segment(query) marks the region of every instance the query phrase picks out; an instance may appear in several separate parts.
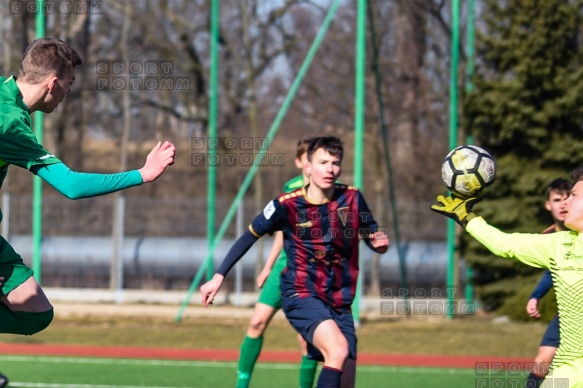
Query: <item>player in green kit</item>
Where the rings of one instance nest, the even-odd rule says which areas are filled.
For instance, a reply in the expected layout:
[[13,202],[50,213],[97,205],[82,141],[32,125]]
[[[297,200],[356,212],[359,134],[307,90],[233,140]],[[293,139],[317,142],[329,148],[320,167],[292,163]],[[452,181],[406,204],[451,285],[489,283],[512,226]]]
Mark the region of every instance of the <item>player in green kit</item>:
[[461,225],[471,235],[493,253],[501,257],[518,260],[530,266],[549,269],[554,283],[560,320],[560,344],[551,365],[550,371],[542,383],[541,388],[561,387],[570,388],[583,388],[583,332],[581,328],[583,318],[583,167],[579,167],[573,173],[574,185],[564,203],[565,218],[564,223],[568,230],[547,234],[505,233],[488,224],[482,217],[477,217],[472,211],[473,206],[478,202],[479,198],[437,197],[438,204],[431,205],[431,209],[452,219]]
[[[280,275],[286,265],[287,257],[283,249],[283,235],[280,231],[275,234],[272,249],[265,265],[257,280],[257,284],[262,289],[254,310],[246,336],[241,346],[238,368],[237,388],[248,388],[254,367],[262,348],[263,335],[275,313],[282,308],[282,301],[280,285]],[[309,180],[306,174],[307,150],[312,138],[305,138],[298,141],[295,161],[296,167],[302,170],[302,174],[288,181],[284,186],[284,192],[290,192],[302,187]],[[302,352],[302,358],[300,369],[299,384],[300,388],[312,388],[318,362],[307,358],[307,344],[299,334],[298,338]]]
[[[31,128],[31,113],[39,111],[51,114],[66,97],[75,78],[75,68],[82,63],[77,52],[63,41],[51,38],[42,38],[34,41],[27,47],[23,57],[18,77],[0,78],[0,186],[6,177],[10,164],[25,169],[40,177],[62,194],[72,199],[98,196],[156,180],[168,166],[174,163],[175,148],[170,142],[158,143],[148,155],[144,167],[138,170],[111,174],[93,174],[72,171],[59,159],[45,150],[37,140]],[[46,328],[53,319],[53,307],[33,276],[33,271],[24,264],[23,260],[4,238],[0,236],[0,333],[32,335]]]

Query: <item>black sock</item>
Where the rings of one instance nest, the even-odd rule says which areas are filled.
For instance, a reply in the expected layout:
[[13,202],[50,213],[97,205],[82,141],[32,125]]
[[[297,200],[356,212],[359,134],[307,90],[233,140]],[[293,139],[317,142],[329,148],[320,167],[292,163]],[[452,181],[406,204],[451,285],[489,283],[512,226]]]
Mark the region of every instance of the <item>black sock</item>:
[[341,370],[325,366],[321,370],[318,380],[316,388],[339,388],[341,379],[342,372]]
[[525,383],[525,387],[528,388],[539,388],[541,384],[544,379],[544,377],[539,376],[531,372],[526,379]]

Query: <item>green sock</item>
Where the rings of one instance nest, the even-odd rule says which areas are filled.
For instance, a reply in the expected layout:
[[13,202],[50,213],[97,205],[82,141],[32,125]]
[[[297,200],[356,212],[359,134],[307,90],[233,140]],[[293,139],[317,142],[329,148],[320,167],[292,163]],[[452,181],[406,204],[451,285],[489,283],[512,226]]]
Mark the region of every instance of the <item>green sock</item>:
[[300,388],[313,388],[314,384],[315,376],[318,365],[318,361],[309,359],[308,360],[307,356],[302,356],[300,368],[299,383]]
[[263,336],[257,338],[253,338],[246,336],[241,346],[239,361],[238,363],[237,380],[236,388],[248,388],[254,366],[262,348]]

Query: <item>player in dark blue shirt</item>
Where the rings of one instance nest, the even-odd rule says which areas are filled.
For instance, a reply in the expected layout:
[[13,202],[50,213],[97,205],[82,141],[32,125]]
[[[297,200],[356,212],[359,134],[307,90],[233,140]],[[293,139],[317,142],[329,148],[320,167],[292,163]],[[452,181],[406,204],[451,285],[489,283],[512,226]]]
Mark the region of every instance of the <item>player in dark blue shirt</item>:
[[355,293],[359,269],[358,260],[358,246],[361,238],[373,250],[379,253],[387,252],[389,244],[386,234],[380,230],[360,192],[355,188],[335,183],[340,175],[343,152],[342,141],[335,136],[315,137],[308,147],[308,172],[311,179],[306,187],[280,196],[270,202],[251,224],[249,230],[236,241],[213,278],[201,287],[202,302],[205,307],[213,300],[225,276],[232,267],[262,235],[281,230],[284,236],[284,249],[288,257],[286,267],[281,274],[281,287],[284,313],[294,329],[308,341],[310,357],[325,361],[318,380],[318,387],[340,387],[341,378],[343,386],[354,386],[356,362],[356,338],[351,308]]

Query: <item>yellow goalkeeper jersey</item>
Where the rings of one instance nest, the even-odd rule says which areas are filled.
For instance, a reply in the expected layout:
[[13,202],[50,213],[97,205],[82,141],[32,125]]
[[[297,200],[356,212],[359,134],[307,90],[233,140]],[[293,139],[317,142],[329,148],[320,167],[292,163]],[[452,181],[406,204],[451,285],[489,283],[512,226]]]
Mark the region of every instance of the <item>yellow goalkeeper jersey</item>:
[[515,259],[533,267],[548,268],[551,272],[555,289],[560,320],[560,344],[551,367],[552,371],[546,379],[566,378],[569,387],[583,387],[583,234],[573,231],[566,231],[547,234],[505,233],[488,224],[483,218],[478,217],[471,220],[467,225],[466,230],[477,240],[496,255],[505,258]]

